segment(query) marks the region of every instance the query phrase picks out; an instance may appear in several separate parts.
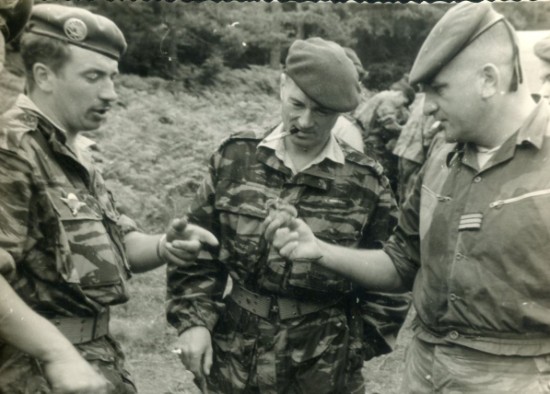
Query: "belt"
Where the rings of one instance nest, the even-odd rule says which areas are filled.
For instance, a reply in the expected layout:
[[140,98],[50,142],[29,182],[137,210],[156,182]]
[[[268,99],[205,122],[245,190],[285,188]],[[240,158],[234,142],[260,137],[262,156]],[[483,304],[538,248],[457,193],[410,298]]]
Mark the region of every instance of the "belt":
[[342,297],[337,297],[333,300],[325,302],[320,302],[300,301],[295,299],[277,296],[260,295],[238,285],[234,284],[231,292],[229,298],[240,307],[257,316],[267,319],[273,314],[277,314],[283,320],[294,318],[316,312],[334,305],[340,301]]
[[95,317],[55,317],[47,319],[73,344],[79,344],[91,341],[107,335],[109,332],[109,309],[105,312],[100,314]]

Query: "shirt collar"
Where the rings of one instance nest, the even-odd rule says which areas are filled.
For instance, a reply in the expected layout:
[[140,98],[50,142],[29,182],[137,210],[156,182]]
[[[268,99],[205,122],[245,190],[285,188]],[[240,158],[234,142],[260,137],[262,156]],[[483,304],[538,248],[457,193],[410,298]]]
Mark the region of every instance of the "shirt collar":
[[[546,135],[550,136],[550,104],[545,100],[540,100],[534,109],[529,115],[517,132],[516,142],[515,145],[521,145],[527,143],[532,145],[538,149],[540,149],[543,143],[544,138]],[[455,148],[447,154],[447,166],[452,166],[453,162],[464,154],[467,144],[461,143],[455,144]]]
[[550,112],[549,103],[545,100],[540,100],[534,109],[520,128],[517,137],[516,144],[520,145],[527,142],[539,149],[541,148],[545,135],[550,135]]
[[[283,124],[281,123],[259,143],[258,147],[264,147],[273,150],[278,158],[288,167],[296,173],[291,161],[288,158],[284,143]],[[338,164],[345,164],[345,155],[336,139],[331,133],[329,140],[323,149],[314,160],[301,170],[302,172],[314,165],[320,163],[326,159]]]
[[33,113],[39,117],[45,120],[65,135],[66,135],[66,131],[56,123],[52,119],[45,115],[43,111],[39,109],[37,105],[33,102],[31,98],[24,94],[20,94],[16,100],[16,105],[20,108],[24,110],[29,111]]

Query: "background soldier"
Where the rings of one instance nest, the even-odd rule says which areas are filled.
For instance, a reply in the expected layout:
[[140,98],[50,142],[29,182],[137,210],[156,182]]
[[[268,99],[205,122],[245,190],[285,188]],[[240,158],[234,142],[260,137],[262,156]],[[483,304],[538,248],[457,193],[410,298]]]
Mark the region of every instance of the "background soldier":
[[[135,388],[124,368],[124,358],[119,345],[109,334],[109,306],[127,301],[126,281],[132,272],[143,272],[163,264],[167,259],[193,258],[198,251],[201,240],[215,244],[215,237],[203,230],[178,223],[170,231],[181,240],[168,243],[165,236],[140,234],[134,222],[118,213],[101,176],[78,146],[79,131],[98,129],[116,99],[113,78],[117,73],[119,58],[126,48],[124,37],[113,21],[81,9],[56,5],[36,5],[20,45],[27,78],[28,96],[20,95],[15,104],[0,120],[0,257],[8,284],[1,280],[0,325],[0,391],[7,393],[106,393],[134,393]],[[13,321],[17,319],[28,319],[23,330]],[[28,307],[43,316],[36,316]]]
[[[373,355],[372,345],[378,340],[388,347],[377,327],[363,327],[357,298],[370,300],[365,291],[343,277],[321,268],[311,260],[290,261],[282,258],[263,238],[263,222],[268,215],[287,220],[298,214],[311,225],[317,235],[327,242],[350,247],[380,246],[393,226],[396,207],[387,181],[378,163],[345,144],[340,145],[330,131],[341,113],[353,110],[358,102],[359,90],[357,72],[340,45],[318,38],[294,41],[288,53],[285,72],[281,77],[282,125],[266,133],[248,132],[233,136],[223,143],[211,158],[209,173],[190,208],[189,220],[211,230],[222,241],[219,253],[201,256],[195,263],[185,267],[168,265],[168,321],[178,329],[182,362],[196,377],[203,390],[224,394],[251,392],[288,393],[364,393],[361,371],[364,357]],[[227,298],[222,298],[228,275],[233,279],[233,290]],[[363,332],[371,333],[367,341],[361,342]]]
[[405,377],[400,393],[547,393],[550,386],[550,309],[548,257],[550,253],[550,211],[548,207],[550,195],[550,109],[545,99],[536,105],[522,79],[515,32],[508,22],[487,3],[461,3],[448,11],[432,30],[419,52],[410,74],[411,84],[421,83],[426,94],[424,112],[440,121],[448,143],[430,156],[421,171],[412,194],[404,204],[397,229],[382,251],[356,251],[337,247],[318,240],[301,220],[293,221],[296,231],[283,228],[277,230],[274,244],[282,254],[294,260],[315,257],[320,266],[354,279],[371,289],[413,288],[413,299],[417,314],[414,337],[408,350]]
[[539,41],[535,44],[534,49],[535,54],[540,60],[539,64],[540,72],[539,76],[542,83],[541,88],[539,92],[540,96],[546,98],[546,99],[550,98],[550,36],[548,36],[543,39]]

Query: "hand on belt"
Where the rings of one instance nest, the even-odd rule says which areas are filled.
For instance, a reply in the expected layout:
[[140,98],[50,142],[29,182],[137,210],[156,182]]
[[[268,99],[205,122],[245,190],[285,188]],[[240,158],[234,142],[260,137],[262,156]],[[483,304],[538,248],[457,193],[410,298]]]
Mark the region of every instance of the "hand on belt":
[[55,325],[58,330],[73,344],[79,344],[91,341],[107,335],[109,332],[109,311],[108,308],[105,312],[100,314],[95,317],[57,317],[49,318],[50,322]]
[[341,298],[337,297],[333,300],[328,302],[320,302],[300,301],[295,299],[277,296],[268,296],[255,293],[243,287],[234,284],[232,291],[229,296],[238,306],[252,313],[265,319],[269,318],[271,313],[277,313],[281,320],[293,318],[316,312],[334,305],[339,302]]

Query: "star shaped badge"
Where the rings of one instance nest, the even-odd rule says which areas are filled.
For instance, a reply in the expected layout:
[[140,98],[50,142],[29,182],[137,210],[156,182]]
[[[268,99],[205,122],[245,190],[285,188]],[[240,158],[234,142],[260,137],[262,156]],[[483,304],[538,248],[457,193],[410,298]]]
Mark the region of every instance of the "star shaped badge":
[[69,193],[66,198],[61,197],[61,199],[69,208],[74,216],[76,216],[81,208],[86,205],[84,202],[78,200],[78,197],[73,193]]

